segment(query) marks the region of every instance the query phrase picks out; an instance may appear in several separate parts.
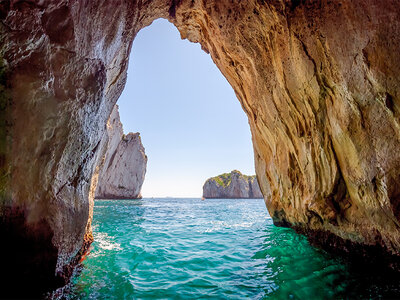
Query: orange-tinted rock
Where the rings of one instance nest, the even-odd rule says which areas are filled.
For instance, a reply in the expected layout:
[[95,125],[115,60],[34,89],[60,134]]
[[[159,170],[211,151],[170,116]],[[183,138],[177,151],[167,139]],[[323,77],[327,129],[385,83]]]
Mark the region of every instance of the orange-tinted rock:
[[301,232],[322,231],[346,240],[364,245],[379,245],[398,256],[400,248],[399,213],[399,173],[400,154],[397,150],[400,140],[399,121],[399,75],[400,69],[397,49],[400,44],[400,8],[395,1],[335,1],[323,3],[312,1],[297,2],[265,1],[243,2],[214,1],[200,4],[182,3],[176,10],[176,24],[183,37],[202,44],[203,48],[210,52],[214,61],[231,84],[248,116],[254,144],[257,175],[270,213],[276,223],[295,227]]
[[0,80],[1,119],[0,126],[1,210],[22,207],[27,225],[48,224],[45,237],[52,235],[50,249],[57,249],[56,273],[60,274],[84,246],[84,236],[90,234],[91,209],[98,171],[95,167],[104,156],[104,146],[101,142],[107,120],[125,84],[130,45],[137,32],[157,18],[167,18],[176,25],[183,37],[201,44],[230,83],[248,116],[254,146],[257,176],[269,210],[277,224],[294,226],[305,234],[319,232],[346,242],[381,247],[398,256],[400,249],[400,174],[399,85],[400,7],[396,0],[288,1],[271,0],[237,1],[162,0],[148,1],[32,1],[1,1],[0,6],[1,73]]

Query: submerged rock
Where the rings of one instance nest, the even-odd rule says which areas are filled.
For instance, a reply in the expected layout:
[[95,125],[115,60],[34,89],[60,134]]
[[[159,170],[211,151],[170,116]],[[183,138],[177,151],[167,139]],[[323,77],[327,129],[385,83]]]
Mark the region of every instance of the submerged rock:
[[243,175],[240,171],[234,170],[230,173],[225,173],[215,177],[209,178],[205,183],[203,187],[203,197],[206,198],[263,198],[262,194],[257,181],[256,175],[251,176]]
[[145,178],[147,159],[143,145],[142,145],[139,133],[130,133],[124,136],[122,126],[120,119],[117,104],[111,115],[107,125],[108,146],[106,153],[105,160],[102,165],[95,194],[95,198],[104,199],[130,199],[141,198],[140,191]]
[[[365,250],[363,254],[382,252],[392,255],[390,262],[400,258],[400,78],[400,7],[397,0],[359,0],[317,1],[204,1],[174,0],[134,1],[0,1],[0,231],[5,232],[0,255],[4,287],[10,288],[14,285],[37,287],[51,281],[55,284],[66,282],[91,240],[91,222],[94,193],[106,146],[102,141],[106,123],[126,81],[126,72],[132,41],[139,31],[158,18],[166,18],[178,28],[182,37],[201,44],[230,83],[248,117],[253,142],[257,177],[269,211],[275,224],[294,227],[309,236],[314,236],[331,249],[354,249],[343,245],[351,244],[366,248],[375,247],[376,251]],[[10,254],[19,253],[26,249],[17,268],[9,268]],[[52,276],[54,280],[40,280]]]

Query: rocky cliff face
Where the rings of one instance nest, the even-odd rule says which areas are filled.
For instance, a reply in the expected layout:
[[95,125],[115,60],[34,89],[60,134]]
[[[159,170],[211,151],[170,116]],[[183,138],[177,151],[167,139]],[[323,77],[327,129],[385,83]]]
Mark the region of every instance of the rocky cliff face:
[[235,199],[240,198],[263,198],[263,196],[257,182],[256,176],[248,176],[241,174],[239,171],[235,170],[230,173],[225,173],[215,177],[209,178],[205,183],[203,187],[203,198],[213,198],[215,199],[220,198],[231,198]]
[[[253,139],[257,176],[269,210],[276,224],[292,226],[332,248],[340,249],[349,245],[372,246],[398,257],[400,252],[400,151],[399,107],[400,65],[400,7],[397,0],[378,0],[298,1],[280,0],[228,1],[166,0],[144,1],[46,1],[0,1],[0,100],[1,104],[0,133],[0,202],[2,242],[1,264],[9,282],[30,282],[34,288],[44,281],[56,285],[68,279],[73,266],[91,241],[90,227],[93,198],[99,169],[95,167],[103,157],[105,149],[102,140],[106,122],[124,86],[130,46],[137,32],[157,18],[166,18],[176,25],[182,37],[201,44],[230,83],[248,117]],[[18,267],[10,264],[9,257],[23,248]]]
[[141,198],[140,191],[145,178],[147,159],[143,145],[142,145],[139,133],[131,133],[124,135],[120,119],[117,104],[112,112],[107,125],[107,131],[108,143],[106,155],[99,174],[98,182],[95,194],[95,198],[118,199],[130,199]]
[[[259,186],[256,176],[252,176],[252,180],[250,181],[249,182],[249,197],[256,198],[263,198],[263,195]],[[270,191],[267,191],[267,195],[269,192]]]

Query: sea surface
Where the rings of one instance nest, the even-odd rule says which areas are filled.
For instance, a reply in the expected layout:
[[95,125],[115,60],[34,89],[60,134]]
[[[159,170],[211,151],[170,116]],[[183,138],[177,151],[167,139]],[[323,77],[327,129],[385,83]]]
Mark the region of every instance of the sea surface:
[[99,200],[95,202],[93,223],[94,239],[90,252],[75,275],[65,297],[69,299],[367,299],[387,297],[399,298],[400,279],[367,268],[357,269],[348,262],[309,245],[305,237],[297,234],[291,229],[274,227],[262,200],[222,199],[192,199],[156,198],[136,200]]

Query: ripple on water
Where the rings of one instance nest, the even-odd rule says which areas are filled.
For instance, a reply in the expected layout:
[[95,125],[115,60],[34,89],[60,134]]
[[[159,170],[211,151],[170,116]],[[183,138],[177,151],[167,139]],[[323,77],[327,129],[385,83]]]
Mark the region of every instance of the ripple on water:
[[309,245],[305,238],[288,229],[274,227],[262,200],[238,200],[162,199],[119,200],[96,200],[94,211],[93,228],[95,241],[80,273],[73,278],[74,284],[66,298],[71,299],[183,299],[193,298],[224,299],[307,299],[370,298],[399,295],[397,278],[389,278],[372,270],[358,270],[343,261]]

